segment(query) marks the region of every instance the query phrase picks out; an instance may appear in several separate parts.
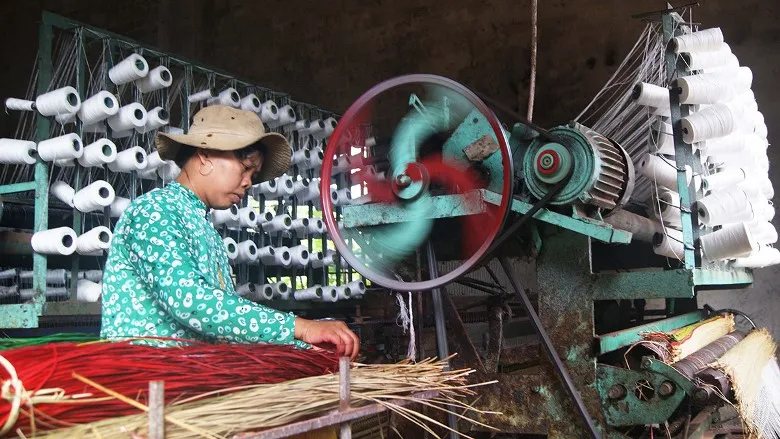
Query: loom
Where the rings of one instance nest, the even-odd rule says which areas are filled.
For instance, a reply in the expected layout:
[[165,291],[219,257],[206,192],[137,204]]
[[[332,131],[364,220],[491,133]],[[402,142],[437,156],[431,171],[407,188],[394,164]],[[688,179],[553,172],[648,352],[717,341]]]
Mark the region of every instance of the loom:
[[[455,364],[478,364],[485,379],[497,379],[500,384],[481,393],[480,407],[505,413],[496,424],[505,433],[547,434],[551,437],[632,437],[632,427],[660,425],[655,434],[682,434],[683,428],[694,438],[719,422],[717,409],[731,393],[729,379],[721,372],[705,368],[745,336],[741,332],[725,333],[679,362],[663,361],[656,355],[640,355],[636,348],[648,331],[672,331],[702,322],[720,313],[697,305],[697,292],[715,289],[747,287],[752,281],[752,271],[734,261],[757,249],[754,241],[741,250],[727,249],[718,258],[702,247],[721,227],[699,226],[702,176],[718,175],[697,148],[683,141],[686,117],[697,109],[680,101],[679,89],[662,87],[691,74],[668,42],[692,31],[673,9],[653,16],[665,73],[659,81],[663,93],[655,105],[667,105],[672,149],[652,156],[671,168],[671,178],[653,180],[645,161],[654,143],[636,132],[651,136],[652,114],[662,114],[657,107],[636,105],[641,91],[626,89],[624,106],[593,123],[608,128],[604,120],[618,119],[624,122],[601,133],[580,119],[545,130],[452,80],[432,75],[410,75],[387,80],[364,93],[342,117],[324,152],[321,193],[351,186],[352,196],[369,202],[342,205],[335,196],[322,198],[325,223],[343,260],[372,282],[394,291],[423,291],[431,294],[440,357],[456,351]],[[454,290],[463,285],[488,292],[488,343],[474,341],[446,289]],[[539,337],[531,349],[504,349],[504,320],[513,301]],[[540,373],[501,374],[502,356],[518,362],[535,349],[546,353]],[[534,257],[538,290],[534,304],[528,294],[534,275],[519,277],[508,256]],[[326,178],[343,160],[352,164],[349,183]],[[663,298],[666,308],[655,315],[645,314],[646,302]],[[657,194],[662,182],[677,195],[676,205]],[[650,213],[642,216],[636,200],[650,198]],[[490,274],[489,283],[475,278],[484,269]],[[504,270],[504,282],[491,270],[497,266]]]
[[[697,303],[699,290],[749,287],[756,264],[743,254],[712,258],[702,252],[701,238],[718,230],[699,226],[697,203],[717,178],[700,178],[718,167],[708,167],[701,151],[683,142],[682,121],[695,107],[682,103],[674,79],[691,74],[668,42],[693,30],[674,8],[642,17],[651,21],[642,36],[661,60],[657,70],[624,73],[609,84],[623,80],[622,101],[604,106],[597,95],[592,108],[568,123],[545,129],[452,80],[426,74],[390,79],[364,93],[343,116],[293,99],[289,96],[107,32],[51,14],[42,17],[38,82],[25,98],[6,102],[8,109],[22,112],[20,148],[32,148],[3,169],[0,292],[0,325],[7,334],[16,329],[82,327],[99,325],[99,305],[80,299],[78,286],[99,283],[102,249],[95,254],[48,255],[31,249],[31,234],[68,226],[78,237],[100,225],[110,229],[131,199],[176,177],[175,165],[156,161],[150,140],[155,130],[185,131],[191,114],[201,105],[220,103],[257,111],[269,128],[287,135],[295,151],[288,175],[254,187],[241,206],[211,214],[233,258],[238,293],[278,308],[316,316],[349,315],[350,325],[360,333],[364,351],[380,358],[406,355],[408,342],[386,310],[394,306],[392,292],[419,298],[408,306],[416,315],[419,357],[457,353],[450,364],[478,369],[477,378],[499,382],[480,391],[479,408],[503,413],[481,420],[505,433],[544,434],[554,438],[585,437],[595,430],[603,437],[632,437],[667,423],[669,430],[698,437],[718,422],[719,395],[730,396],[729,378],[715,369],[695,367],[696,361],[710,362],[745,335],[736,329],[693,353],[684,363],[666,361],[645,342],[648,332],[672,332],[724,314]],[[35,142],[57,137],[64,127],[83,137],[83,156],[45,161],[34,150]],[[668,134],[649,117],[665,109],[638,105],[633,87],[638,82],[654,83],[668,92]],[[74,207],[73,196],[95,180],[106,180],[115,192],[114,201],[86,212]],[[56,118],[40,95],[65,85],[67,105],[83,104],[77,118]],[[670,184],[648,177],[643,159],[649,151],[673,169]],[[100,54],[94,65],[106,67],[87,80],[85,54]],[[52,49],[55,33],[66,35],[59,53]],[[105,137],[104,157],[89,147]],[[121,111],[114,95],[137,105]],[[755,254],[773,254],[769,238]],[[158,107],[156,124],[141,122]],[[639,42],[629,57],[645,58]],[[664,186],[678,196],[666,199],[658,190]],[[661,309],[649,309],[650,301],[663,302]],[[108,73],[116,62],[121,74]]]

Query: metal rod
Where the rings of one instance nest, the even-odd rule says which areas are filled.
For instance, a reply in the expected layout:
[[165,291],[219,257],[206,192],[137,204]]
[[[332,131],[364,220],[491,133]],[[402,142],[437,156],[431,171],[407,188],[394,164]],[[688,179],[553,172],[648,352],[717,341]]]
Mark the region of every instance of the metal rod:
[[149,381],[149,404],[148,421],[149,439],[164,439],[165,435],[164,404],[164,381]]
[[[449,357],[449,354],[447,342],[446,327],[444,319],[442,292],[440,288],[433,288],[431,297],[434,309],[435,329],[437,344],[437,354],[442,359]],[[436,257],[431,243],[429,240],[426,246],[428,263],[429,275],[431,279],[438,277],[438,269]],[[453,413],[448,413],[448,425],[453,431],[450,436],[453,439],[461,437],[457,432],[457,419]],[[445,370],[450,370],[449,362],[446,363]]]
[[[342,412],[348,411],[350,407],[350,361],[349,357],[341,357],[339,361],[339,410]],[[339,439],[351,439],[352,435],[351,426],[350,422],[344,422],[340,424]]]
[[573,399],[577,410],[585,422],[591,438],[602,438],[597,428],[588,412],[580,395],[572,379],[554,347],[550,339],[528,297],[524,290],[519,287],[511,271],[510,263],[506,257],[502,256],[498,259],[516,294],[520,298],[527,313],[530,318],[537,333],[541,339],[543,345],[562,381],[566,390]]

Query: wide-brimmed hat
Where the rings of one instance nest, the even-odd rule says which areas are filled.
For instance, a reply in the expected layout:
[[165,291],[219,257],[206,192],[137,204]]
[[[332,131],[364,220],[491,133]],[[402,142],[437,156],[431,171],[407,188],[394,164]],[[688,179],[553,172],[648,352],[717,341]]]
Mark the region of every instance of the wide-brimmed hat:
[[291,148],[286,138],[278,133],[266,132],[262,121],[256,113],[222,105],[212,105],[204,108],[197,112],[187,134],[173,134],[158,132],[155,139],[155,143],[160,156],[163,160],[174,160],[181,144],[198,148],[225,151],[231,151],[238,150],[261,141],[265,146],[266,152],[260,172],[253,180],[253,184],[272,179],[281,175],[288,170],[291,164]]

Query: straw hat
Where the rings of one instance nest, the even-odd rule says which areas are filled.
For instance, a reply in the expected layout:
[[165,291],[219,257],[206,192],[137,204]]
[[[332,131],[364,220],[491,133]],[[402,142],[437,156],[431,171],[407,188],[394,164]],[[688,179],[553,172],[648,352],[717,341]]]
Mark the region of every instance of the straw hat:
[[160,156],[163,160],[174,160],[181,144],[187,145],[197,148],[225,151],[238,150],[260,141],[265,145],[266,151],[261,169],[253,184],[272,179],[283,174],[291,166],[291,148],[284,136],[272,132],[266,133],[263,123],[257,114],[253,112],[222,105],[206,106],[194,115],[192,124],[187,134],[173,134],[158,132],[155,139],[155,143]]

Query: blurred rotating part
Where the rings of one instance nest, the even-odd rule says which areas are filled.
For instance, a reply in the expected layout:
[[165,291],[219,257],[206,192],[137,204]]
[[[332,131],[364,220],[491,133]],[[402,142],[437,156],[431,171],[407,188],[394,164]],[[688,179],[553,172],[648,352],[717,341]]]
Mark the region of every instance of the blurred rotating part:
[[[431,289],[449,283],[464,274],[482,259],[499,233],[510,210],[513,184],[513,169],[507,134],[494,114],[474,93],[454,81],[434,75],[408,75],[391,79],[374,87],[361,96],[340,119],[326,146],[320,176],[320,198],[325,224],[338,252],[349,265],[373,283],[398,291],[417,291]],[[439,261],[453,261],[435,277],[424,275],[421,280],[415,276],[417,264],[426,253],[425,246],[430,242]],[[351,202],[337,202],[331,193],[351,193]],[[333,172],[335,166],[343,168],[346,162],[348,168],[343,172]]]

